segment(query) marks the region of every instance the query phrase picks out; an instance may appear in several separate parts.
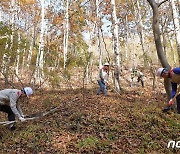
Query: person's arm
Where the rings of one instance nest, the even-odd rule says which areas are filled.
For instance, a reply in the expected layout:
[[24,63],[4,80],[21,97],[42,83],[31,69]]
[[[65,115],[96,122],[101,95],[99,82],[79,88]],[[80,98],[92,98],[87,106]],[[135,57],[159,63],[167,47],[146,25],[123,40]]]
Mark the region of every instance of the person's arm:
[[19,120],[24,121],[24,119],[19,112],[16,106],[18,105],[16,103],[18,99],[18,96],[15,95],[15,93],[10,93],[9,97],[10,101],[10,107],[14,114],[17,116]]
[[24,115],[21,109],[21,108],[17,102],[17,105],[16,106],[18,111],[22,118],[23,117],[24,119]]

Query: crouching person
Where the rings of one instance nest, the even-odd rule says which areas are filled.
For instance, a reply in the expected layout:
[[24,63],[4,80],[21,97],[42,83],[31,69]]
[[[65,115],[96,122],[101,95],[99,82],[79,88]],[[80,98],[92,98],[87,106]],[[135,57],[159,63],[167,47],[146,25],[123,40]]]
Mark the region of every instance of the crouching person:
[[[29,99],[30,94],[31,96],[33,92],[31,88],[29,87],[25,87],[20,90],[16,89],[5,89],[0,91],[0,111],[4,112],[8,114],[8,120],[11,121],[15,121],[15,116],[19,118],[18,119],[22,122],[25,121],[24,116],[18,102],[21,99],[25,97],[28,97]],[[9,128],[11,131],[15,130],[15,126],[14,123],[9,125]]]
[[142,86],[143,88],[144,86],[144,75],[141,71],[137,71],[137,85],[140,81]]

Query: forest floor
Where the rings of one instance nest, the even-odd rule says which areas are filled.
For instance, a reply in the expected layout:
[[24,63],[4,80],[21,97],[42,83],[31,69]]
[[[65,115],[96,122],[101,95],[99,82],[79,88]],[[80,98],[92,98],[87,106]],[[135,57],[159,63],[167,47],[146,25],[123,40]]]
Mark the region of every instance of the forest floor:
[[[108,96],[96,95],[96,93],[98,86],[94,85],[90,88],[83,89],[51,90],[41,89],[36,91],[34,95],[31,98],[29,104],[22,104],[22,110],[27,115],[42,111],[46,111],[53,108],[58,107],[58,110],[50,114],[34,120],[16,123],[17,129],[12,132],[7,129],[7,126],[0,125],[0,153],[91,153],[127,153],[131,154],[138,153],[176,153],[180,152],[179,148],[167,148],[167,145],[170,140],[180,141],[180,116],[174,111],[165,114],[160,111],[165,107],[167,102],[165,93],[155,90],[147,84],[144,88],[136,86],[130,87],[126,86],[121,94],[119,94],[108,88]],[[4,113],[0,113],[1,122],[7,120]],[[145,83],[148,83],[148,78]]]

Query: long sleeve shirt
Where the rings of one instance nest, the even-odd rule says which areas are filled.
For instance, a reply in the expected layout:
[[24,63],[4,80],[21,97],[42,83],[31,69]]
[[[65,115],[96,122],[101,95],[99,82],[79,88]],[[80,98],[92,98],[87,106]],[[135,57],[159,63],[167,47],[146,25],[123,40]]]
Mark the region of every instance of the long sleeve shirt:
[[102,80],[105,84],[108,83],[109,76],[107,72],[105,70],[101,69],[100,70],[100,75],[99,73],[100,80]]
[[21,90],[15,89],[4,89],[6,90],[1,90],[0,93],[0,104],[3,105],[9,105],[14,114],[19,118],[23,115],[22,111],[18,103],[18,100],[21,95]]
[[177,90],[177,85],[180,84],[180,67],[176,67],[178,68],[175,68],[169,71],[169,74],[172,87],[171,97],[172,99],[175,95]]

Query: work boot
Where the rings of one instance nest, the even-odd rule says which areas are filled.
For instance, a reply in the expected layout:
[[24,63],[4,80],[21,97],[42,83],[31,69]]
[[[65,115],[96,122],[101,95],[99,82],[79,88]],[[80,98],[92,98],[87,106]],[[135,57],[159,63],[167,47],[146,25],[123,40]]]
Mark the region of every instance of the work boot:
[[9,127],[10,130],[13,131],[17,128],[15,126],[14,124],[10,124]]
[[171,108],[168,106],[161,111],[164,113],[168,112]]

